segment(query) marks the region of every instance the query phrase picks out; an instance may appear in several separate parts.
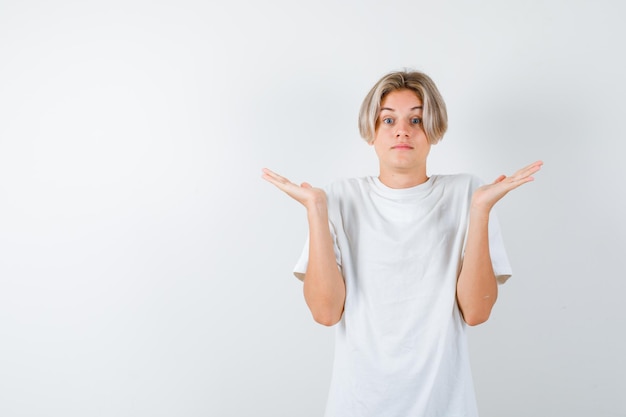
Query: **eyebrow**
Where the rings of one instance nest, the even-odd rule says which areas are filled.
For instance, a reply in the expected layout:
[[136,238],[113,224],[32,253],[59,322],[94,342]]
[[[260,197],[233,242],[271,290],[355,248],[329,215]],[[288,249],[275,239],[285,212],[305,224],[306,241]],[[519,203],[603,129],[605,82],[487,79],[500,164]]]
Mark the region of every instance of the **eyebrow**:
[[[394,111],[396,110],[391,108],[385,107],[383,107],[379,110],[382,112],[384,110]],[[410,109],[411,111],[421,109],[423,109],[423,106],[417,106]]]

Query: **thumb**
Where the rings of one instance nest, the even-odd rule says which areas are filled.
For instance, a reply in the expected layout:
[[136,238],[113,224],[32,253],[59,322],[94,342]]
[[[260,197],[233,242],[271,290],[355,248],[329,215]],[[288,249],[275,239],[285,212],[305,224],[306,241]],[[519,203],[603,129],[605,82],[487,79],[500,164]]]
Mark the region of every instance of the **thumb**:
[[504,175],[500,175],[494,182],[494,184],[498,183],[504,180],[507,177]]
[[303,188],[311,189],[312,187],[309,183],[305,182],[304,181],[301,185],[302,189]]

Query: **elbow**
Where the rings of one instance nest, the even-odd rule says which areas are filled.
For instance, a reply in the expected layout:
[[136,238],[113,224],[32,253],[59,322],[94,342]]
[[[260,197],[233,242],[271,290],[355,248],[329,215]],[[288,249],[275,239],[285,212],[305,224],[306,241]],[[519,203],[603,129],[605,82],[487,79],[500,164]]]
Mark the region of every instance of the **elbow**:
[[488,320],[490,316],[490,312],[472,312],[474,313],[463,314],[463,318],[467,325],[472,326],[476,326],[484,323]]
[[[490,317],[493,308],[497,299],[497,287],[495,287],[495,291],[486,295],[484,293],[472,294],[467,294],[467,292],[457,295],[457,303],[463,319],[468,326],[476,326],[487,322]],[[495,278],[493,282],[495,283]]]
[[333,312],[328,311],[320,312],[322,311],[314,312],[312,310],[313,319],[318,323],[325,326],[330,327],[336,325],[340,321],[342,316],[342,311],[338,314]]
[[488,320],[488,316],[484,317],[479,317],[478,316],[474,317],[464,318],[465,322],[470,326],[476,326],[484,323]]
[[[335,325],[340,321],[343,315],[345,299],[345,287],[343,286],[332,290],[320,291],[313,287],[307,285],[307,281],[305,278],[304,285],[304,298],[314,320],[318,323],[328,327]],[[343,285],[343,280],[340,281]]]

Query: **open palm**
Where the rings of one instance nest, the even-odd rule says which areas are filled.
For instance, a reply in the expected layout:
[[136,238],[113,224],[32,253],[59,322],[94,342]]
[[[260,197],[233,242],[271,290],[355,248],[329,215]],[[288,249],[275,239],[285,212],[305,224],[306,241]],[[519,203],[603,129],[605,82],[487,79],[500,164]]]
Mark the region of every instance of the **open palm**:
[[474,193],[472,200],[473,207],[489,210],[502,198],[509,192],[526,183],[534,180],[533,174],[540,170],[543,164],[543,161],[537,161],[519,170],[510,176],[501,175],[493,183],[484,185],[478,188]]
[[326,203],[326,194],[322,189],[313,187],[308,183],[305,182],[300,185],[295,184],[284,177],[264,167],[262,178],[271,183],[294,199],[308,208],[319,203]]

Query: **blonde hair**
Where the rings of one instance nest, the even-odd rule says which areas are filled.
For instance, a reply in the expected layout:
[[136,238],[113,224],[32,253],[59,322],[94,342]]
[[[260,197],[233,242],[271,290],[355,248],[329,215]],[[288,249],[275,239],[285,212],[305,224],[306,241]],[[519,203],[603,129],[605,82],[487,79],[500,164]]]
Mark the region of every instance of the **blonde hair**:
[[378,81],[369,92],[361,105],[358,122],[360,135],[370,144],[375,137],[381,102],[387,94],[393,91],[407,89],[415,92],[422,102],[423,106],[423,128],[429,143],[436,144],[441,140],[447,129],[447,113],[445,103],[435,84],[430,77],[423,73],[415,71],[398,71],[387,74]]

